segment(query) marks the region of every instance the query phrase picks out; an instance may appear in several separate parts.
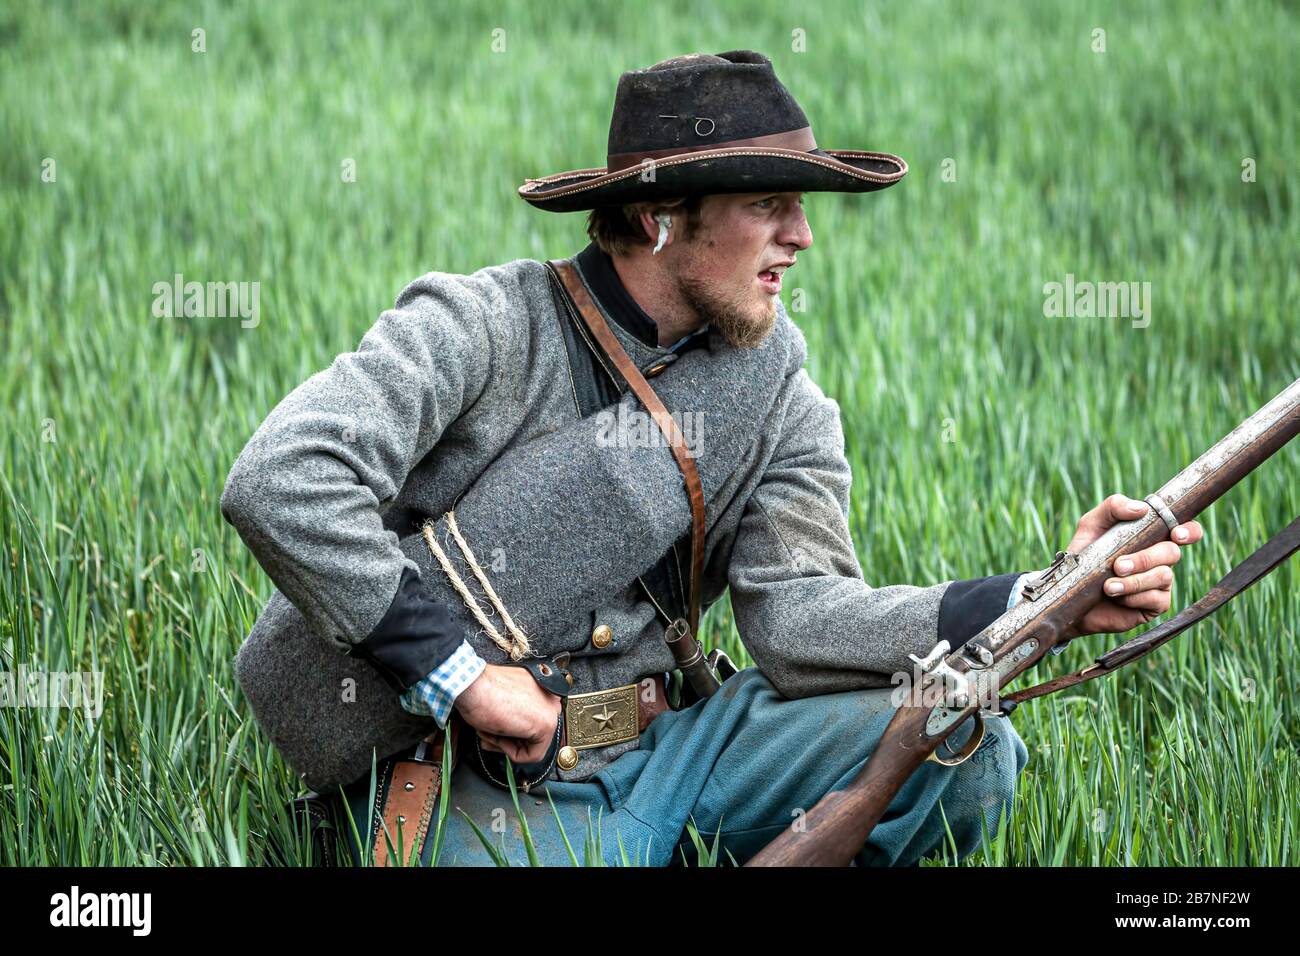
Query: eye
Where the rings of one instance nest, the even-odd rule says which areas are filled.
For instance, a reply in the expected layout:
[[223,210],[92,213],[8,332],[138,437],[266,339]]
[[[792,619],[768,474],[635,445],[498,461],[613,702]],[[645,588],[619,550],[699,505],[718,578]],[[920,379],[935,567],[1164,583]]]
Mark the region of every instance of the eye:
[[771,206],[763,204],[771,204],[776,202],[775,197],[769,197],[752,203],[752,205],[765,209]]

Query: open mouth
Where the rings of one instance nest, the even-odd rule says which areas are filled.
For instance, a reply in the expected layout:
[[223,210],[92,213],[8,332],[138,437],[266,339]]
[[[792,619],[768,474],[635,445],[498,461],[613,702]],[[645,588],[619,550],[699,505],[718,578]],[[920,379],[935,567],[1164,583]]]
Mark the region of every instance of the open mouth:
[[785,270],[766,270],[758,274],[758,279],[766,292],[772,294],[776,294],[781,291],[782,283],[782,272]]
[[772,295],[780,294],[784,272],[796,263],[794,259],[787,259],[775,262],[766,269],[758,273],[757,278],[765,292]]

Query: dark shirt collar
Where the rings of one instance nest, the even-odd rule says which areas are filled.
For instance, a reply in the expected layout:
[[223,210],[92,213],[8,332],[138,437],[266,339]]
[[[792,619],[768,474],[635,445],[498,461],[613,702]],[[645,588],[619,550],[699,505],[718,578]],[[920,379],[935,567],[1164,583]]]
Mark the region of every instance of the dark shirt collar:
[[595,297],[612,319],[646,345],[653,347],[658,347],[658,326],[644,311],[626,289],[616,271],[611,258],[593,241],[577,255],[577,262]]
[[[626,289],[615,268],[611,258],[593,241],[576,256],[577,263],[595,298],[613,320],[647,346],[659,348],[659,333],[657,324],[640,306]],[[707,330],[707,326],[693,335],[687,345],[681,340],[669,347],[679,351],[707,341],[707,335],[698,334]]]

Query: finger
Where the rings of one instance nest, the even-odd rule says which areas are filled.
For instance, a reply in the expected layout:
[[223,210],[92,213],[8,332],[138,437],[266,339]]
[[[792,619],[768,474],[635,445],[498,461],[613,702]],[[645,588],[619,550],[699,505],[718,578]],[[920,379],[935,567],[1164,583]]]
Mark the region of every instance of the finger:
[[533,763],[543,760],[549,750],[549,740],[542,743],[532,745],[522,752],[521,758],[522,762]]
[[1192,544],[1201,540],[1203,536],[1203,529],[1199,522],[1194,520],[1178,525],[1171,533],[1173,540],[1180,545]]
[[1114,562],[1113,569],[1117,575],[1127,575],[1137,572],[1142,572],[1160,566],[1172,566],[1180,560],[1181,554],[1179,546],[1171,541],[1163,541],[1142,551],[1120,557]]
[[559,730],[558,718],[556,723],[551,727],[539,733],[535,739],[529,742],[528,750],[530,761],[535,762],[544,759],[558,736]]
[[1107,497],[1099,508],[1106,528],[1121,521],[1132,520],[1146,514],[1150,507],[1146,502],[1139,499],[1134,499],[1121,494],[1114,494]]
[[[532,763],[543,758],[549,748],[543,745],[538,753],[539,740],[480,732],[480,738],[485,740],[483,749],[503,753],[516,763]],[[544,743],[549,745],[549,737]]]
[[1087,532],[1094,538],[1119,521],[1131,520],[1145,514],[1149,507],[1145,502],[1129,498],[1121,494],[1113,494],[1081,517],[1078,527],[1078,532]]
[[1104,602],[1097,605],[1086,614],[1081,622],[1080,633],[1084,634],[1103,633],[1122,633],[1151,620],[1158,615],[1155,611],[1126,608],[1113,602]]
[[519,749],[519,743],[516,738],[492,734],[481,733],[480,737],[484,742],[483,749],[501,753],[517,763]]
[[1112,524],[1121,521],[1132,520],[1145,514],[1150,510],[1150,506],[1143,500],[1130,498],[1121,494],[1115,494],[1108,497],[1105,502],[1111,519]]
[[1123,622],[1129,614],[1137,613],[1108,602],[1096,606],[1086,614],[1080,623],[1081,634],[1110,633],[1118,632],[1129,628]]
[[515,764],[528,763],[533,762],[527,759],[526,752],[516,738],[503,742],[503,750]]
[[512,760],[521,764],[529,764],[541,761],[546,755],[549,749],[549,739],[541,742],[527,741],[516,738],[508,743],[508,752]]
[[1106,594],[1112,598],[1126,593],[1130,595],[1149,590],[1171,590],[1175,573],[1167,566],[1161,565],[1149,571],[1136,573],[1123,577],[1113,577],[1106,580],[1104,588]]
[[1117,599],[1118,603],[1133,609],[1154,611],[1158,614],[1163,614],[1168,611],[1172,603],[1172,596],[1171,591],[1167,590],[1152,589],[1135,594],[1121,596]]

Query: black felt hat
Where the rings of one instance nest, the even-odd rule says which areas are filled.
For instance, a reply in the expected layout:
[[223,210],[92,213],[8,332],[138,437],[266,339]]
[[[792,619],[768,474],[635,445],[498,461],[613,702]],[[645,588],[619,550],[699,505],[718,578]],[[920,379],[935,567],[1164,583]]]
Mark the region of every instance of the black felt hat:
[[558,212],[585,210],[600,206],[697,194],[802,191],[870,192],[890,186],[907,174],[907,163],[898,156],[876,151],[819,149],[804,112],[776,76],[769,58],[755,51],[741,50],[712,55],[691,54],[622,74],[618,84],[608,138],[607,162],[605,167],[573,170],[526,181],[518,190],[521,197],[538,208]]

